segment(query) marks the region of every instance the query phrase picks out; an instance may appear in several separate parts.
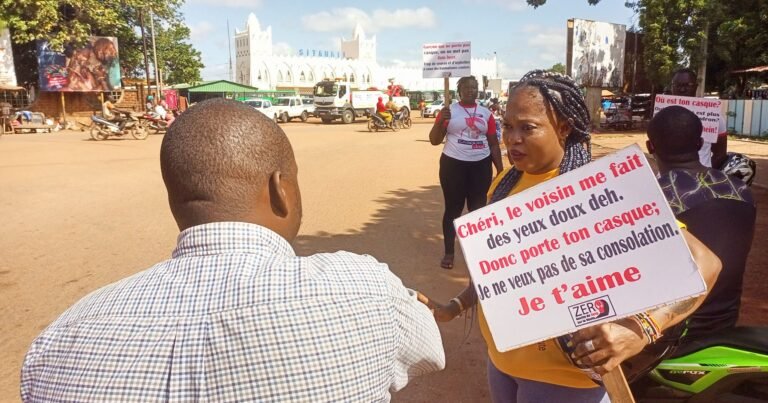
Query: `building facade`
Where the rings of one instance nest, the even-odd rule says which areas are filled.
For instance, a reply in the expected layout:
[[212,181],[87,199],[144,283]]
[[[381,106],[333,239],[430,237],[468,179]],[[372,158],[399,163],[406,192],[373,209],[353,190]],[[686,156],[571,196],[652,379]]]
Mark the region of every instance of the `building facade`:
[[[360,25],[355,26],[350,40],[341,39],[341,51],[333,51],[310,49],[300,49],[296,55],[274,55],[273,49],[272,26],[262,29],[257,17],[251,12],[243,31],[237,30],[234,37],[235,51],[235,82],[269,90],[295,89],[304,94],[309,94],[316,83],[321,80],[339,78],[348,80],[359,88],[385,88],[391,80],[409,90],[440,90],[443,86],[443,79],[423,79],[421,68],[390,66],[382,66],[378,64],[376,35],[368,38]],[[471,71],[480,80],[483,75],[489,78],[498,78],[497,63],[495,56],[491,58],[473,58]],[[451,78],[453,89],[458,78]]]

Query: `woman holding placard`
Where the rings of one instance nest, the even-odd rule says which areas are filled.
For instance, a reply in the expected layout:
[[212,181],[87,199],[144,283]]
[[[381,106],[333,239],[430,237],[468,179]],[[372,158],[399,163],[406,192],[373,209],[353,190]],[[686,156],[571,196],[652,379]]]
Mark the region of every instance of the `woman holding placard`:
[[486,205],[485,195],[493,178],[492,163],[499,174],[503,168],[499,143],[496,134],[496,123],[491,110],[475,103],[478,93],[478,83],[474,76],[467,76],[459,79],[457,86],[459,102],[447,105],[440,111],[430,132],[430,143],[439,146],[445,139],[445,146],[441,155],[439,176],[445,203],[445,209],[442,221],[445,253],[440,263],[443,269],[452,269],[453,265],[456,233],[453,224],[453,220],[460,217],[465,205],[470,212]]
[[[481,332],[488,347],[488,376],[491,396],[494,402],[536,402],[540,401],[609,402],[606,391],[586,375],[584,369],[602,375],[608,372],[658,338],[663,330],[681,321],[698,307],[705,297],[701,296],[631,317],[583,329],[569,336],[563,347],[554,339],[502,353],[497,351],[482,309],[477,310]],[[514,166],[501,174],[494,180],[488,193],[488,203],[495,202],[586,164],[591,160],[590,137],[588,130],[590,118],[586,104],[579,88],[571,78],[562,75],[538,70],[527,73],[516,86],[510,86],[508,102],[503,121],[502,137],[509,156]],[[446,305],[428,301],[438,321],[448,321],[477,305],[477,296],[472,283]],[[717,257],[695,238],[682,231],[709,289],[713,285],[721,266]]]

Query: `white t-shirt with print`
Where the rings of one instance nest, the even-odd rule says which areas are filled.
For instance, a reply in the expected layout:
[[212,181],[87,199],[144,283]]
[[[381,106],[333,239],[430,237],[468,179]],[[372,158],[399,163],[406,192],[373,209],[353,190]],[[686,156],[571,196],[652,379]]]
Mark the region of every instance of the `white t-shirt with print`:
[[490,151],[487,134],[496,135],[496,123],[492,113],[488,108],[475,104],[468,106],[463,105],[459,102],[451,105],[451,117],[447,129],[446,140],[443,153],[452,158],[464,161],[478,161],[490,156]]

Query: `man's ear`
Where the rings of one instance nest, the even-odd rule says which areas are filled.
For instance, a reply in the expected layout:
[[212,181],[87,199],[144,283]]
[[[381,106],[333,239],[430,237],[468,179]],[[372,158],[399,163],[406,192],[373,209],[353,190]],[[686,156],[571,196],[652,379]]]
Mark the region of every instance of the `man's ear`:
[[648,150],[649,154],[655,154],[655,148],[653,144],[650,140],[646,140],[646,146]]
[[269,182],[269,189],[270,205],[273,213],[277,216],[283,218],[287,217],[289,213],[289,207],[288,198],[285,189],[286,183],[283,179],[283,174],[279,171],[275,171],[270,175]]

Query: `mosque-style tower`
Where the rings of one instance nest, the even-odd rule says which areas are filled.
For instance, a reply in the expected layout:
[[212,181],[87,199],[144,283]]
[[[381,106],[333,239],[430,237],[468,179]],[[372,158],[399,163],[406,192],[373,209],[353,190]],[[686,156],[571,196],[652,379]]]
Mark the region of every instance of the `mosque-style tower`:
[[351,40],[346,40],[342,39],[341,47],[344,54],[347,59],[355,59],[363,61],[376,62],[376,35],[369,39],[365,39],[365,34],[360,24],[358,22],[353,31],[353,36]]

